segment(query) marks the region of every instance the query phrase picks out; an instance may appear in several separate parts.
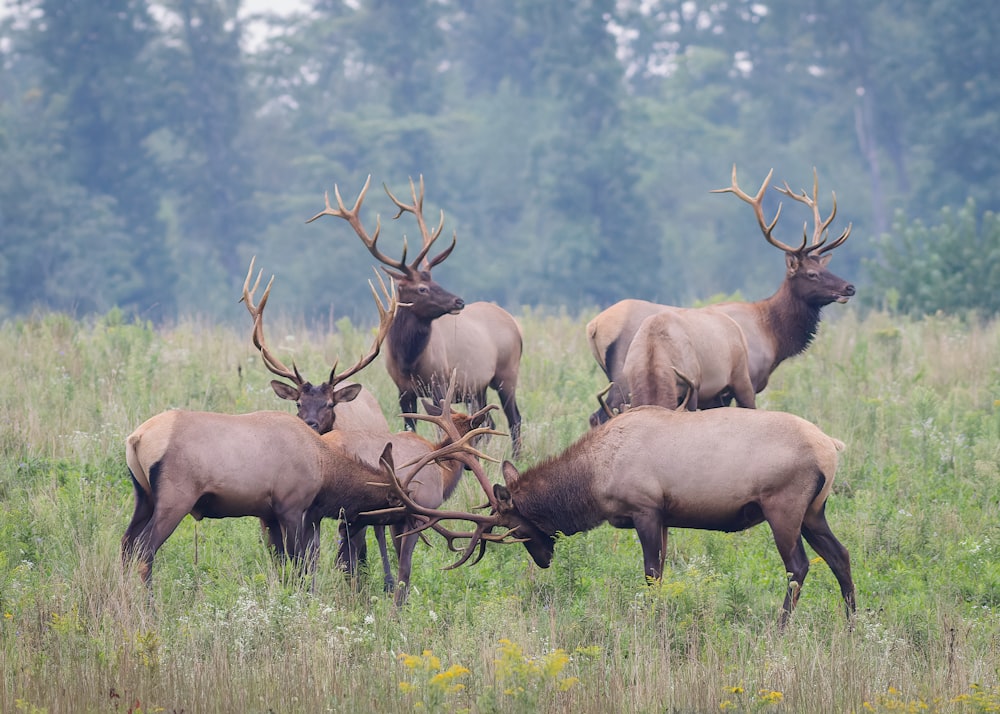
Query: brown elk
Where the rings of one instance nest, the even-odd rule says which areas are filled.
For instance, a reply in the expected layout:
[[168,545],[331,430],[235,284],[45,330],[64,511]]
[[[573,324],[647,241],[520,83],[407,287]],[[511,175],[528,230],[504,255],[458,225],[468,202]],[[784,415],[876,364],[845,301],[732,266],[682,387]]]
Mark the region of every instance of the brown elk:
[[[253,257],[244,282],[241,299],[254,322],[252,341],[260,353],[264,366],[275,375],[290,382],[271,380],[271,387],[279,398],[292,401],[296,404],[298,416],[321,435],[334,428],[335,421],[340,428],[389,434],[389,427],[376,397],[360,384],[343,382],[361,370],[376,358],[394,315],[384,310],[380,298],[374,292],[380,315],[380,329],[370,351],[352,367],[338,374],[334,363],[327,381],[315,386],[303,377],[293,361],[291,370],[274,356],[266,345],[263,332],[262,313],[269,297],[274,278],[269,281],[258,304],[254,304],[254,296],[260,284],[263,272],[259,272],[252,289],[250,285],[255,261]],[[383,292],[391,299],[383,283]]]
[[[783,626],[796,604],[810,565],[802,538],[825,560],[838,580],[849,618],[856,608],[849,553],[832,532],[824,515],[843,444],[809,422],[788,413],[741,409],[678,412],[654,406],[632,407],[601,427],[593,429],[559,455],[521,473],[508,461],[503,464],[504,485],[494,485],[495,509],[490,515],[423,508],[396,488],[406,510],[428,519],[420,528],[433,526],[445,519],[464,519],[477,524],[474,533],[444,532],[449,539],[470,538],[456,566],[468,560],[478,544],[521,541],[537,565],[546,569],[553,559],[556,534],[570,535],[590,530],[606,522],[617,528],[635,529],[641,545],[646,579],[653,582],[662,576],[669,527],[738,532],[767,521],[789,580],[780,621]],[[496,526],[508,529],[503,533],[491,533]]]
[[[436,445],[414,432],[390,433],[376,401],[374,407],[381,422],[366,410],[348,411],[349,419],[334,418],[334,412],[341,415],[357,394],[371,394],[358,385],[336,388],[343,380],[355,374],[374,359],[394,317],[394,312],[384,307],[377,293],[373,290],[380,317],[378,334],[369,352],[352,367],[337,375],[335,362],[328,382],[316,388],[304,380],[295,365],[290,370],[278,360],[267,346],[263,325],[263,317],[273,283],[272,276],[258,304],[253,300],[261,281],[260,273],[251,289],[250,284],[253,268],[252,262],[243,287],[243,300],[254,321],[252,342],[260,352],[264,363],[275,375],[294,381],[295,387],[276,380],[271,383],[279,397],[296,399],[299,417],[324,438],[326,442],[375,468],[379,466],[379,457],[387,441],[392,443],[398,461],[415,461],[458,440],[470,431],[482,426],[493,406],[488,406],[471,415],[455,413],[425,401],[425,408],[432,417],[415,416],[436,423],[446,436]],[[400,472],[413,498],[424,506],[437,507],[454,492],[467,461],[451,459],[426,463],[418,471],[404,464]],[[374,530],[382,561],[386,591],[396,590],[396,601],[399,605],[405,600],[412,567],[412,556],[418,535],[402,535],[402,526],[391,526],[399,567],[399,588],[393,575],[387,551],[384,528],[375,524]],[[340,520],[341,536],[337,559],[339,565],[353,575],[356,571],[358,562],[366,556],[365,524]],[[383,282],[381,288],[391,307],[397,303]],[[450,405],[455,386],[453,378],[444,401]],[[474,469],[486,488],[485,476],[477,465]]]
[[[423,216],[424,184],[421,176],[419,192],[410,180],[412,204],[401,202],[385,187],[386,192],[398,210],[395,219],[408,212],[415,217],[422,237],[422,248],[409,264],[406,260],[407,250],[405,238],[401,260],[391,259],[377,247],[381,226],[378,220],[373,234],[369,236],[358,215],[371,181],[369,175],[352,209],[346,209],[337,186],[334,190],[338,208],[332,208],[328,192],[325,196],[325,209],[306,221],[311,222],[323,216],[334,216],[347,221],[372,255],[397,283],[401,308],[390,331],[385,348],[387,370],[398,388],[400,409],[407,414],[417,411],[417,395],[428,395],[439,401],[452,374],[457,371],[459,387],[454,397],[468,404],[471,412],[485,406],[487,386],[496,391],[509,426],[514,455],[519,453],[521,416],[516,401],[516,392],[523,342],[520,327],[511,315],[495,304],[483,302],[466,303],[440,286],[431,276],[431,270],[448,258],[458,239],[454,234],[450,246],[431,259],[426,256],[443,230],[444,212],[433,232],[429,230]],[[415,421],[408,416],[405,420],[407,430],[415,430]]]
[[[137,558],[143,580],[150,583],[155,553],[189,512],[195,519],[255,516],[268,523],[269,544],[280,557],[289,557],[307,569],[314,567],[318,552],[321,519],[338,518],[350,523],[387,524],[405,520],[405,514],[390,514],[381,518],[362,517],[361,513],[386,508],[392,493],[388,474],[363,462],[316,433],[299,418],[284,412],[262,411],[239,415],[179,410],[170,410],[151,417],[126,438],[126,458],[135,491],[135,511],[122,539],[123,563]],[[471,429],[462,437],[423,457],[416,471],[437,458],[453,458],[469,464],[469,453],[480,455],[466,444],[469,440],[491,430]]]
[[[815,335],[820,319],[821,308],[833,302],[846,303],[855,293],[854,286],[826,269],[833,250],[845,242],[851,233],[851,224],[832,242],[827,243],[829,227],[837,213],[836,194],[830,215],[823,221],[818,204],[818,178],[815,170],[812,196],[794,193],[787,185],[776,190],[811,208],[815,227],[811,242],[804,228],[802,244],[794,248],[771,236],[780,216],[780,206],[770,224],[763,217],[762,200],[774,171],[769,172],[756,195],[751,197],[739,188],[734,164],[731,186],[713,192],[730,192],[751,205],[767,242],[785,252],[786,268],[785,278],[776,293],[765,299],[754,302],[729,302],[697,309],[709,313],[722,313],[734,319],[743,331],[747,342],[749,374],[756,394],[765,388],[771,374],[782,361],[805,350]],[[622,373],[629,346],[638,328],[647,317],[676,308],[642,300],[628,299],[612,305],[587,324],[588,340],[595,358],[610,381],[615,385],[608,402],[617,407],[629,398],[630,387]],[[605,415],[599,411],[591,417],[592,421],[605,421]]]
[[749,376],[746,340],[738,324],[728,316],[681,308],[675,309],[646,317],[631,342],[623,367],[623,375],[631,390],[629,402],[632,406],[655,404],[674,410],[685,399],[688,410],[697,410],[700,402],[710,402],[727,390],[732,391],[739,406],[755,409],[755,393]]

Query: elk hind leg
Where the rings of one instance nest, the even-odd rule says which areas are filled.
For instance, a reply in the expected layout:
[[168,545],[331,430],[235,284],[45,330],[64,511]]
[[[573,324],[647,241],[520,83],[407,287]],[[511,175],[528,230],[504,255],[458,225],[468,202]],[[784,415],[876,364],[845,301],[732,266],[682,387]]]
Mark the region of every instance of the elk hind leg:
[[133,516],[122,538],[121,545],[121,554],[123,565],[127,565],[130,560],[134,557],[137,537],[147,526],[154,510],[152,499],[145,491],[136,485],[135,490],[135,504]]
[[662,576],[665,560],[668,530],[656,515],[645,515],[633,518],[633,524],[638,536],[643,553],[645,581],[650,584],[659,580]]
[[851,564],[848,550],[840,542],[831,531],[825,517],[825,502],[817,514],[808,514],[802,526],[802,533],[808,543],[827,564],[838,581],[849,619],[854,613],[856,608],[855,590],[851,573]]
[[788,585],[779,622],[779,626],[783,629],[796,605],[805,579],[809,569],[809,561],[802,540],[799,525],[786,525],[781,521],[788,522],[787,513],[779,520],[772,520],[768,518],[776,546],[785,568],[788,581]]

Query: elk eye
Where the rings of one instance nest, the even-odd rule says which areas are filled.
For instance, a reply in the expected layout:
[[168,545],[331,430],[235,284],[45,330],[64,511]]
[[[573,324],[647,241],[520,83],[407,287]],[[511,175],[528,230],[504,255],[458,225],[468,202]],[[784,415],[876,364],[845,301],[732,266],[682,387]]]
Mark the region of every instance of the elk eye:
[[301,409],[301,405],[300,402],[295,402],[297,403],[295,405],[297,409]]
[[818,277],[818,273],[815,271],[810,271],[807,273],[807,277],[812,280],[816,280]]
[[326,403],[326,408],[331,410],[333,409],[335,405],[334,402],[330,401]]
[[426,294],[430,291],[429,290],[426,286],[422,285],[418,288],[418,292],[421,294]]

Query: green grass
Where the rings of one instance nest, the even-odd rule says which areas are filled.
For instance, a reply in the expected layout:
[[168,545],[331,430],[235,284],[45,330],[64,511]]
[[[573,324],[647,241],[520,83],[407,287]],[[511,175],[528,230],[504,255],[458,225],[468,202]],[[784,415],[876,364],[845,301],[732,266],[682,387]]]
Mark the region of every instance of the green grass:
[[[753,711],[824,712],[903,711],[982,712],[1000,710],[1000,355],[1000,323],[968,324],[947,317],[914,321],[832,307],[810,351],[779,366],[759,406],[799,413],[848,444],[828,508],[830,525],[851,552],[860,613],[849,629],[834,577],[822,562],[814,565],[789,628],[782,634],[775,628],[786,577],[766,526],[734,535],[674,529],[662,584],[646,587],[635,532],[602,528],[559,541],[551,569],[539,570],[519,545],[493,546],[479,565],[444,571],[453,558],[436,535],[417,549],[410,601],[398,611],[381,588],[380,570],[374,562],[354,589],[333,566],[336,524],[327,523],[314,591],[271,563],[254,518],[182,523],[158,554],[152,598],[119,560],[119,540],[132,512],[132,494],[122,448],[125,436],[147,417],[173,406],[229,412],[292,408],[275,397],[245,331],[191,319],[166,330],[126,322],[116,313],[85,323],[50,314],[0,325],[0,510],[0,710],[7,712],[301,712],[345,711],[596,712]],[[519,397],[524,418],[525,465],[564,448],[584,432],[601,380],[583,336],[586,317],[521,314],[526,340]],[[345,362],[364,352],[371,334],[342,323],[332,336],[278,319],[268,328],[272,347],[318,381],[339,354]],[[389,415],[398,414],[394,389],[380,363],[362,375]],[[465,508],[483,500],[470,478],[450,503]],[[506,457],[509,443],[494,438],[487,450]]]

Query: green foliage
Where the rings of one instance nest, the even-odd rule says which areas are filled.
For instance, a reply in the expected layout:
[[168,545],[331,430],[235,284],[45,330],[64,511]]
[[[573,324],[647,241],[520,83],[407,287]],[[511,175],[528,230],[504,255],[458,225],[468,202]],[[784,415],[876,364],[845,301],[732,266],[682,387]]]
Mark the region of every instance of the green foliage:
[[977,313],[983,316],[992,316],[1000,312],[1000,219],[992,211],[978,212],[974,201],[970,199],[959,209],[944,208],[936,225],[925,225],[921,220],[907,221],[903,213],[897,214],[892,233],[884,237],[880,243],[878,259],[869,262],[868,266],[874,278],[873,293],[868,299],[869,303],[880,304],[895,312],[918,315],[940,312],[955,315]]
[[[830,314],[808,352],[783,364],[760,397],[761,407],[798,413],[847,443],[827,511],[832,527],[851,552],[860,611],[849,628],[836,581],[823,562],[815,557],[797,611],[784,635],[775,629],[786,577],[766,526],[734,535],[672,528],[662,582],[645,585],[636,533],[606,526],[558,540],[551,568],[539,570],[520,545],[491,546],[479,565],[445,571],[455,557],[435,535],[417,549],[410,600],[397,610],[383,588],[375,557],[353,585],[333,565],[337,529],[325,523],[315,584],[271,562],[255,519],[184,520],[158,554],[152,594],[119,562],[119,539],[131,513],[132,495],[122,447],[124,436],[147,417],[169,406],[238,411],[291,408],[275,398],[245,332],[194,321],[160,329],[115,310],[89,322],[49,313],[0,325],[0,357],[11,376],[0,384],[0,709],[7,711],[314,711],[333,710],[515,712],[527,711],[899,711],[984,712],[996,707],[999,667],[995,639],[1000,602],[998,503],[1000,436],[1000,380],[993,366],[1000,343],[1000,323],[939,316],[918,319],[848,310]],[[583,339],[586,318],[528,312],[520,316],[526,342],[522,379],[526,464],[558,452],[582,434],[601,381]],[[292,353],[306,373],[326,371],[335,354],[362,352],[371,334],[343,320],[329,336],[277,318],[270,333],[280,355]],[[377,365],[362,378],[393,415],[396,391]],[[468,478],[453,498],[455,508],[470,508],[483,500],[477,484]],[[485,449],[502,458],[510,445],[496,438]]]

